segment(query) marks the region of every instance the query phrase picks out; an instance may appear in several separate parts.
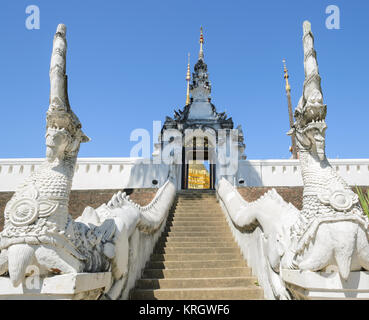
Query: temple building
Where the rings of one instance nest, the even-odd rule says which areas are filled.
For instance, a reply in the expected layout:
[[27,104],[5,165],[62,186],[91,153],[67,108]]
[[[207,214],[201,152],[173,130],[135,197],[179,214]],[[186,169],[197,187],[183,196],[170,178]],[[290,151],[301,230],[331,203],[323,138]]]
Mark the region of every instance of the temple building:
[[[217,182],[223,175],[232,181],[237,171],[232,169],[238,167],[238,160],[242,160],[246,159],[244,152],[245,147],[243,133],[240,125],[235,130],[232,118],[227,116],[225,112],[218,113],[211,99],[211,83],[209,79],[208,68],[205,62],[203,46],[204,42],[203,31],[201,27],[200,40],[200,47],[198,59],[194,67],[194,71],[191,80],[190,71],[190,64],[188,63],[186,76],[187,86],[186,105],[181,109],[174,111],[174,118],[167,116],[159,137],[159,143],[155,144],[154,159],[164,161],[168,159],[168,155],[173,157],[173,163],[181,168],[175,172],[180,175],[181,189],[189,189],[189,177],[190,173],[189,162],[193,160],[200,164],[201,161],[209,163],[209,169],[210,181],[209,188],[213,190]],[[169,147],[172,151],[166,153],[164,150]],[[230,149],[227,154],[227,148]]]

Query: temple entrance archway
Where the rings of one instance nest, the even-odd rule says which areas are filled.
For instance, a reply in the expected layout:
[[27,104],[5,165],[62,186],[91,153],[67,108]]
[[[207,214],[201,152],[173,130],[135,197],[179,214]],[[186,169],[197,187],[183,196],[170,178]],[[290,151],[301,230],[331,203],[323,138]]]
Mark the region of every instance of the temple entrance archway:
[[208,189],[215,189],[216,165],[216,156],[215,158],[216,150],[216,134],[214,130],[209,129],[203,130],[198,129],[196,130],[186,130],[184,137],[184,140],[182,154],[182,189],[195,189],[199,190]]

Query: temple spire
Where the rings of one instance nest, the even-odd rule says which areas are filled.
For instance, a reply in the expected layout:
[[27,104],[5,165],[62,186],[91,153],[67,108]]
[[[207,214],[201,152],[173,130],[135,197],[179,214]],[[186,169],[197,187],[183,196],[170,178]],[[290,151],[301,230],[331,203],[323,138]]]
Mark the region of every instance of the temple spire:
[[186,78],[187,84],[186,102],[186,105],[190,104],[190,82],[191,78],[190,65],[190,53],[188,53],[188,62]]
[[[289,82],[289,77],[285,59],[283,59],[284,71],[284,77],[286,84],[285,88],[287,97],[289,118],[290,128],[291,130],[294,124],[292,108],[291,95],[291,88]],[[298,159],[296,145],[295,134],[292,134],[291,137],[292,146],[290,147],[290,151],[292,154],[292,158],[294,159]]]
[[200,42],[200,51],[198,60],[194,66],[194,71],[192,74],[192,80],[190,85],[191,101],[191,106],[188,117],[190,119],[210,119],[211,117],[215,117],[215,112],[214,114],[213,108],[210,102],[211,84],[208,78],[208,72],[206,63],[204,61],[203,48],[202,46],[204,41],[203,36],[202,28],[201,27]]
[[291,90],[290,84],[289,83],[289,79],[288,81],[289,77],[288,72],[286,65],[286,61],[287,60],[283,59],[284,69],[284,76],[286,83],[286,92],[290,92]]
[[203,34],[203,30],[201,26],[200,31],[200,42],[199,40],[200,44],[199,59],[200,61],[200,59],[203,60],[204,58],[203,47],[204,39]]

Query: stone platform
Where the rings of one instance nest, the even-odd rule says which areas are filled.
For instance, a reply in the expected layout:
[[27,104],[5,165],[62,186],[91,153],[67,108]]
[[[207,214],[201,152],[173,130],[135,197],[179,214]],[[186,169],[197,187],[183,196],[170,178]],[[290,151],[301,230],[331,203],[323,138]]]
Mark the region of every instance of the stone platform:
[[100,273],[83,273],[59,275],[45,278],[34,276],[25,278],[25,281],[15,288],[8,277],[0,277],[0,300],[58,300],[62,299],[73,300],[95,300],[105,293],[110,287],[111,281],[111,272],[104,272]]

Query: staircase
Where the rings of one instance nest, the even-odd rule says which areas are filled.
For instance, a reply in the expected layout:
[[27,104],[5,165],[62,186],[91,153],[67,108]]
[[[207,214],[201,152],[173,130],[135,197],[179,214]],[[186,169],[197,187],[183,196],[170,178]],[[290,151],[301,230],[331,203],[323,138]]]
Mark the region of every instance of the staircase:
[[231,232],[223,214],[216,200],[215,191],[205,190],[186,190],[178,193],[177,202],[169,216],[166,227],[154,250],[150,260],[143,272],[142,278],[136,282],[136,287],[130,292],[130,300],[154,300],[158,299],[171,300],[226,300],[263,299],[263,291],[257,284],[257,279],[251,275],[251,271],[243,258],[237,245],[233,240]]

